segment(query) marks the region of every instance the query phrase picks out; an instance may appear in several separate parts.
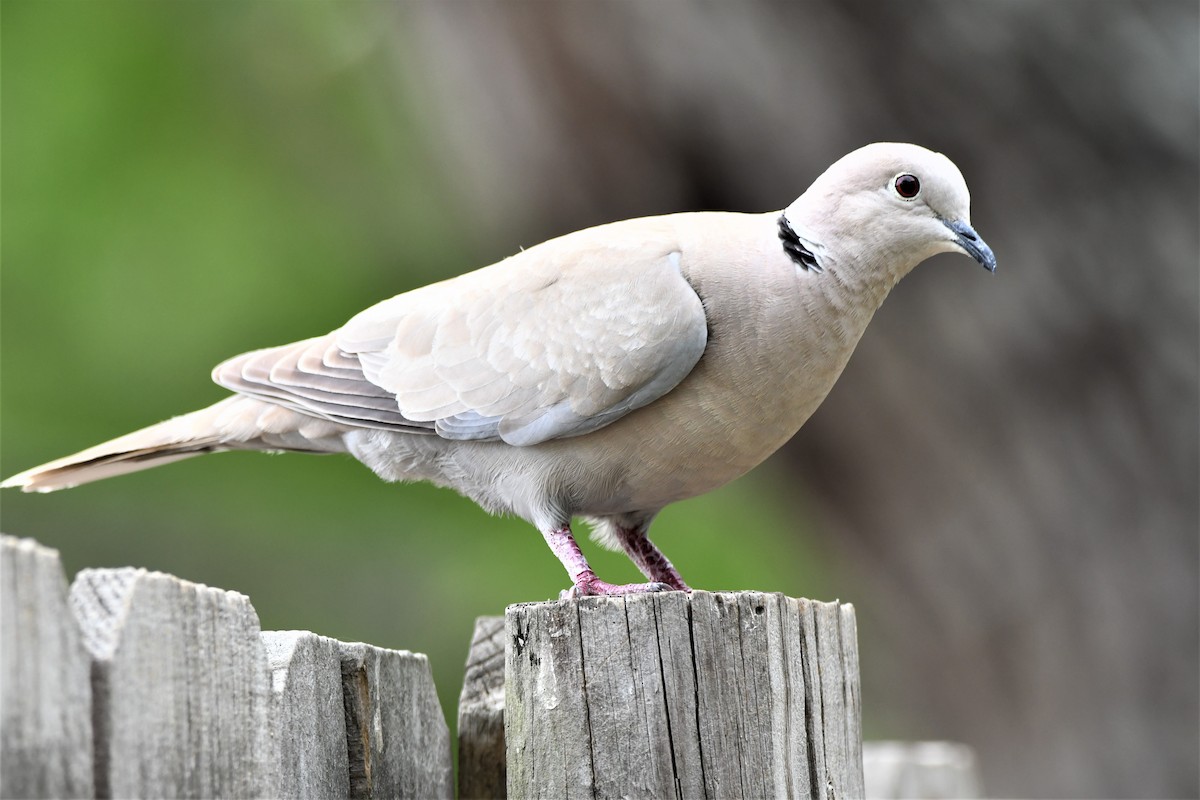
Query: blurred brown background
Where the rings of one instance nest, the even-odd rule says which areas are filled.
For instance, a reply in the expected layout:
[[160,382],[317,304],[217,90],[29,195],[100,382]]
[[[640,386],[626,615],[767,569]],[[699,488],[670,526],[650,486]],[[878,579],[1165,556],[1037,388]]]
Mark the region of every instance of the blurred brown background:
[[[957,739],[976,746],[989,796],[1196,797],[1200,669],[1198,463],[1200,20],[1195,2],[1078,1],[627,3],[151,3],[128,0],[4,0],[2,378],[4,475],[220,397],[205,372],[228,354],[329,331],[371,301],[492,261],[550,236],[610,219],[691,209],[763,210],[784,207],[832,160],[869,140],[910,140],[948,153],[974,191],[973,222],[1000,258],[995,277],[961,257],[940,256],[903,281],[883,308],[829,400],[785,452],[748,478],[663,514],[655,537],[694,585],[849,599],[859,608],[866,723],[870,737]],[[383,485],[348,460],[222,455],[47,497],[3,496],[3,529],[61,548],[68,567],[139,564],[248,593],[269,628],[294,627],[430,652],[444,702],[456,696],[472,616],[555,593],[566,580],[535,532],[518,522],[491,519],[443,491]],[[609,581],[634,577],[616,557],[600,563]]]

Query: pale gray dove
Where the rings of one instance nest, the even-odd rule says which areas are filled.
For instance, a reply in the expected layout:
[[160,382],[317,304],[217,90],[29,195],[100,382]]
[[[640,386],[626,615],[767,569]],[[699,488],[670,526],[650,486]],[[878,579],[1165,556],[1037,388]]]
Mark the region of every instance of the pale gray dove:
[[[601,225],[547,241],[485,268],[396,296],[367,309],[331,334],[235,357],[217,367],[212,377],[235,394],[208,408],[178,417],[11,477],[0,486],[51,491],[196,455],[230,449],[351,454],[387,481],[425,480],[455,489],[491,512],[515,514],[536,526],[567,570],[577,595],[689,589],[675,568],[647,537],[648,524],[666,504],[708,492],[748,472],[793,436],[830,391],[876,310],[898,280],[924,259],[941,252],[963,252],[994,271],[994,254],[970,226],[968,189],[957,167],[947,157],[914,145],[877,142],[839,159],[782,213],[683,213]],[[595,577],[571,533],[572,517],[590,518],[599,542],[622,548],[652,583],[614,586]]]

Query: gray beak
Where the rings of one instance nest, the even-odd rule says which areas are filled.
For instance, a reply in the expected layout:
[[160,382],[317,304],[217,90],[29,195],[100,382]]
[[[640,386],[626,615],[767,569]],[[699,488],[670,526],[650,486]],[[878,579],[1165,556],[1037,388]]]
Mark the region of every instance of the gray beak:
[[956,243],[969,255],[975,259],[990,272],[994,272],[997,265],[994,253],[970,225],[960,220],[944,220],[944,224],[956,235]]

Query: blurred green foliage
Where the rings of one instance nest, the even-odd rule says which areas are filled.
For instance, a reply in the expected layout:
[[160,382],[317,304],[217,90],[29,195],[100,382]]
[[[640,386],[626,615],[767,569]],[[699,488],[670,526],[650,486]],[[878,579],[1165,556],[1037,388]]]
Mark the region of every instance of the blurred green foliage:
[[[206,372],[230,354],[325,333],[367,305],[403,290],[481,265],[482,246],[457,214],[428,148],[429,133],[403,87],[426,76],[404,74],[393,53],[405,37],[401,7],[373,3],[185,2],[4,0],[2,36],[2,293],[0,297],[2,473],[14,472],[223,397]],[[536,532],[519,520],[490,518],[469,502],[428,486],[388,487],[350,459],[226,453],[47,496],[3,494],[3,529],[59,548],[69,573],[88,566],[142,566],[248,594],[267,629],[308,629],[339,638],[428,652],[451,725],[473,617],[501,613],[507,603],[553,597],[567,578]],[[825,597],[831,584],[813,562],[799,527],[772,502],[786,490],[776,474],[762,469],[755,476],[664,512],[653,535],[693,585],[708,588],[751,588]],[[586,546],[601,577],[618,582],[638,579],[627,559]],[[507,252],[527,238],[515,230]]]

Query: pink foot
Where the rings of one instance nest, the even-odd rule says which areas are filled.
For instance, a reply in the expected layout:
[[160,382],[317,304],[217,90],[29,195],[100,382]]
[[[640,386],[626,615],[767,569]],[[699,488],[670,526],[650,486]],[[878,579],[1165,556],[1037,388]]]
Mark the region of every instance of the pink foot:
[[[569,526],[564,526],[544,533],[550,547],[566,568],[574,583],[572,588],[561,593],[560,598],[567,599],[589,596],[620,595],[677,590],[690,591],[669,562],[643,537],[639,537],[644,544],[638,552],[639,559],[634,559],[647,575],[653,579],[663,579],[648,583],[615,585],[599,580],[591,569],[574,539]],[[654,570],[649,571],[642,565],[647,561],[646,552],[657,556],[657,560],[650,558]]]
[[644,574],[655,582],[666,585],[673,590],[692,591],[671,563],[648,538],[644,527],[636,528],[628,528],[618,525],[616,529],[618,540],[625,551]]
[[616,585],[599,580],[591,570],[587,569],[580,573],[577,577],[574,585],[571,589],[562,591],[561,599],[572,599],[584,596],[618,595],[670,591],[674,588],[665,583],[657,582],[638,584],[628,584]]

